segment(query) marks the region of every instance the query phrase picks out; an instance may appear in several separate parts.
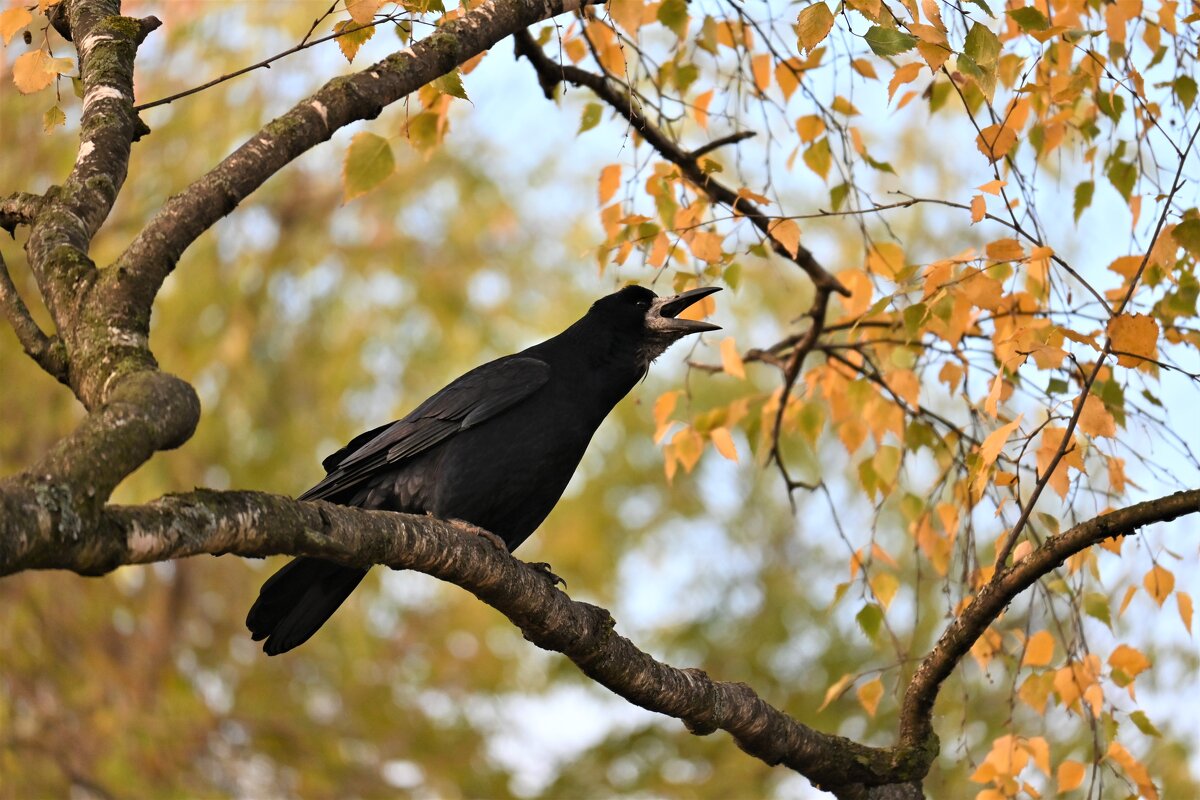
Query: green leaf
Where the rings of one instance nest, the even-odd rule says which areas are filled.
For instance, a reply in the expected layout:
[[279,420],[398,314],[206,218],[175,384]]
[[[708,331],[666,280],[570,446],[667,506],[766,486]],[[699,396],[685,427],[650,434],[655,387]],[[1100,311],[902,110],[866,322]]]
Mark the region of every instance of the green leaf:
[[916,46],[917,39],[909,34],[893,29],[885,28],[878,26],[870,26],[864,37],[873,52],[878,56],[885,57],[899,54],[907,51]]
[[972,26],[966,38],[963,52],[973,60],[978,67],[986,72],[994,72],[997,65],[1001,46],[998,38],[986,25],[976,22]]
[[602,108],[598,103],[588,103],[584,108],[578,133],[583,133],[597,126],[601,120]]
[[1031,6],[1024,7],[1007,11],[1007,15],[1017,22],[1018,26],[1025,31],[1043,31],[1049,28],[1049,22],[1046,16],[1039,10]]
[[433,87],[443,94],[448,95],[462,99],[469,100],[463,84],[460,72],[457,69],[436,79],[432,83]]
[[1117,160],[1111,163],[1106,173],[1109,180],[1127,202],[1130,200],[1137,177],[1138,171],[1134,163]]
[[344,201],[348,201],[372,189],[392,174],[395,168],[395,161],[389,142],[381,136],[367,132],[361,132],[354,136],[348,149],[343,167]]
[[1107,596],[1098,592],[1091,592],[1085,595],[1084,602],[1084,609],[1086,614],[1100,621],[1111,629],[1112,627],[1111,613]]
[[1171,236],[1193,256],[1200,257],[1200,219],[1192,218],[1179,223],[1172,231]]
[[1084,210],[1088,208],[1092,201],[1095,187],[1093,181],[1085,181],[1078,184],[1075,189],[1074,196],[1074,219],[1077,224]]
[[844,182],[830,189],[830,195],[832,210],[836,212],[840,210],[849,192],[849,185]]
[[657,20],[675,33],[678,39],[682,39],[686,36],[689,19],[687,4],[686,0],[663,0],[657,11]]
[[1176,78],[1172,85],[1175,93],[1185,110],[1190,110],[1193,105],[1197,95],[1197,83],[1191,76],[1183,75]]
[[1061,379],[1055,378],[1050,378],[1047,389],[1047,393],[1053,396],[1064,394],[1068,388],[1067,382]]
[[990,17],[995,17],[995,15],[988,5],[984,0],[966,0],[980,8]]
[[807,148],[803,155],[803,159],[806,165],[822,178],[827,178],[832,162],[832,154],[828,137],[823,137]]
[[1142,733],[1149,736],[1158,737],[1162,736],[1161,732],[1156,728],[1143,711],[1139,710],[1130,713],[1130,719]]
[[341,51],[346,58],[351,63],[362,45],[375,34],[375,26],[364,27],[352,19],[347,19],[334,24],[333,30],[335,34],[349,30],[350,32],[339,36],[336,40]]
[[877,604],[869,603],[861,609],[856,616],[856,620],[860,627],[869,638],[875,639],[878,634],[882,624],[883,618],[883,611]]
[[65,114],[58,105],[50,107],[44,114],[43,119],[43,128],[45,133],[51,133],[54,128],[65,124]]

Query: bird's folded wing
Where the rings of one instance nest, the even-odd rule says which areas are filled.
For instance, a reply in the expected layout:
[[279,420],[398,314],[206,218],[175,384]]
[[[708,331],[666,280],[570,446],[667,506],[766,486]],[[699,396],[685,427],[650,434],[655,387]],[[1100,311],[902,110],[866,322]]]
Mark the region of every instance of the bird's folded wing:
[[328,498],[360,483],[379,469],[419,454],[462,431],[475,426],[498,414],[531,395],[546,383],[550,374],[549,364],[534,358],[513,356],[487,363],[465,374],[432,396],[402,419],[361,434],[322,462],[328,473],[323,480],[298,497],[303,500]]

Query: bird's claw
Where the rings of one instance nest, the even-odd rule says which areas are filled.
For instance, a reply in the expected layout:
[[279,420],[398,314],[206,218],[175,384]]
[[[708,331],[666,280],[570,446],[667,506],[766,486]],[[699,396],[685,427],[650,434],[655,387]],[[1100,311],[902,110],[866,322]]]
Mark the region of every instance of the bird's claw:
[[561,584],[565,589],[568,583],[562,578],[552,571],[550,564],[546,562],[529,562],[529,566],[541,573],[546,580],[549,581],[552,587]]
[[458,519],[452,519],[448,521],[454,526],[465,532],[482,537],[503,553],[507,554],[510,552],[507,545],[503,539],[497,535],[474,524],[464,520]]

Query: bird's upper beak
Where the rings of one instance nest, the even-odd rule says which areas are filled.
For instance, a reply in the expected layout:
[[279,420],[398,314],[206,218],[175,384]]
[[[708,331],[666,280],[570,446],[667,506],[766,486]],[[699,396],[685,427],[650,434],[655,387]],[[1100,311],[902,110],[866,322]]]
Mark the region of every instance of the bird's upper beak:
[[650,329],[679,336],[709,331],[719,330],[720,326],[703,321],[678,318],[679,313],[705,297],[721,290],[721,287],[702,287],[683,292],[677,295],[655,299],[647,313],[647,325]]

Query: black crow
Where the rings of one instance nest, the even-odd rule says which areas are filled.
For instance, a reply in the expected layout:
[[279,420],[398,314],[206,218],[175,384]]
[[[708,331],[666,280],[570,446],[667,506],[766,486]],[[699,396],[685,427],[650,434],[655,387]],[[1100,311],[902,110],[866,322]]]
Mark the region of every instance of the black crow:
[[[472,524],[499,537],[510,551],[527,539],[558,502],[596,429],[612,409],[645,374],[651,362],[682,336],[720,328],[705,322],[678,318],[679,313],[719,288],[697,288],[665,299],[640,286],[629,286],[594,303],[587,314],[559,335],[514,355],[502,357],[467,372],[399,420],[363,433],[323,461],[327,476],[298,498],[372,509],[427,514]],[[292,560],[265,582],[247,617],[247,626],[269,656],[301,645],[326,621],[368,572],[308,556]]]

